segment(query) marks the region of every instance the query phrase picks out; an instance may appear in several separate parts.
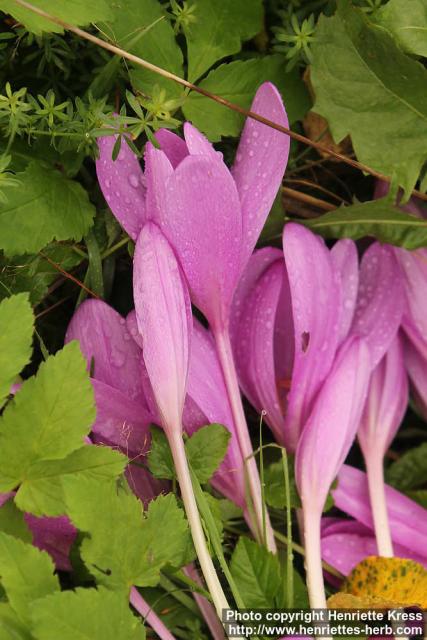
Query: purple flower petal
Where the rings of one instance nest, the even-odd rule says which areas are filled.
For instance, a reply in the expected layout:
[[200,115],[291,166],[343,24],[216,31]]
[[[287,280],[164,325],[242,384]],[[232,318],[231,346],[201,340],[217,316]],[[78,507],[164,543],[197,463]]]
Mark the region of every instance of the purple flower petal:
[[69,557],[72,545],[73,545],[77,536],[77,530],[65,516],[55,517],[39,517],[26,513],[24,518],[33,536],[33,545],[42,550],[46,551],[52,558],[57,568],[66,571],[71,571],[72,568]]
[[191,155],[203,155],[211,158],[215,160],[222,160],[222,153],[216,151],[213,146],[203,134],[189,122],[184,123],[184,135],[186,144],[188,151]]
[[352,326],[351,333],[365,338],[370,350],[372,358],[372,369],[376,366],[388,349],[397,332],[401,321],[405,303],[402,278],[398,264],[391,248],[375,242],[368,249],[363,256],[360,271],[360,282],[356,310]]
[[241,215],[237,191],[230,173],[223,163],[206,156],[189,156],[183,160],[167,184],[167,211],[161,221],[162,229],[176,251],[188,282],[193,302],[205,315],[212,328],[227,322],[232,298],[240,273]]
[[295,472],[299,492],[305,508],[317,510],[322,509],[330,487],[346,457],[355,437],[366,396],[370,373],[370,356],[366,344],[358,338],[350,338],[342,346],[331,371],[323,385],[318,395],[309,418],[301,436],[296,453]]
[[161,149],[166,155],[173,167],[176,168],[180,163],[189,153],[185,141],[178,135],[167,129],[159,129],[155,134],[155,139],[159,142]]
[[341,278],[342,304],[340,317],[339,338],[339,342],[342,342],[348,334],[354,315],[356,304],[359,280],[359,273],[357,249],[353,240],[347,239],[342,239],[335,243],[330,253],[334,267],[340,274]]
[[[280,186],[287,165],[290,141],[289,136],[248,117],[245,124],[237,151],[235,163],[232,171],[238,190],[241,204],[243,221],[243,239],[242,266],[245,266],[255,246]],[[259,87],[251,107],[252,111],[285,127],[289,126],[287,115],[280,94],[272,83],[264,83]]]
[[[386,496],[388,513],[392,536],[394,542],[410,549],[421,556],[426,556],[427,542],[427,510],[422,507],[390,486],[386,485]],[[365,473],[351,466],[343,465],[338,475],[338,487],[332,491],[335,505],[340,509],[373,530],[374,526],[370,504],[367,477]]]
[[170,492],[170,485],[167,481],[159,480],[153,477],[149,470],[140,465],[138,466],[130,464],[126,468],[125,475],[130,488],[133,492],[141,501],[144,505],[144,507],[147,507],[150,501],[154,499],[162,493]]
[[143,342],[141,334],[139,332],[135,309],[129,312],[126,318],[126,323],[127,329],[130,334],[132,338],[140,348],[142,351],[143,347]]
[[411,391],[415,400],[415,404],[426,421],[427,419],[427,362],[423,352],[408,338],[404,336],[404,354],[405,364],[411,384]]
[[322,383],[329,372],[333,361],[338,343],[339,320],[341,305],[341,297],[339,275],[335,269],[330,253],[322,240],[307,229],[291,222],[285,226],[283,237],[284,255],[289,282],[294,329],[294,359],[290,391],[287,397],[287,404],[285,424],[285,441],[290,451],[295,451],[303,427],[310,413],[314,399]]
[[369,451],[375,449],[384,455],[393,439],[399,427],[405,413],[408,401],[408,383],[403,358],[403,351],[400,337],[396,336],[388,350],[372,373],[369,385],[367,400],[358,432],[359,441],[366,457]]
[[144,398],[140,376],[140,349],[132,339],[127,329],[125,320],[112,308],[103,301],[91,299],[82,303],[73,316],[67,330],[65,341],[78,340],[83,354],[88,362],[88,369],[91,370],[95,379],[121,391],[131,399],[144,405]]
[[105,199],[112,212],[127,233],[135,240],[145,221],[145,194],[144,177],[138,159],[126,143],[122,141],[120,152],[116,160],[112,160],[112,153],[117,136],[106,136],[98,138],[98,144],[100,156],[96,163],[96,168],[98,180]]
[[149,141],[145,149],[145,174],[147,190],[146,197],[146,218],[159,224],[165,214],[166,206],[166,186],[169,179],[173,174],[173,169],[172,165],[164,152],[155,148]]
[[401,249],[395,249],[394,252],[398,259],[403,275],[403,279],[407,302],[407,306],[404,311],[403,324],[405,330],[414,342],[418,343],[420,347],[424,348],[427,356],[427,298],[426,294],[427,288],[427,249],[420,249],[412,252]]
[[163,426],[168,429],[180,429],[186,389],[189,357],[189,345],[192,328],[191,308],[187,288],[177,261],[171,247],[157,226],[152,223],[147,223],[139,236],[136,246],[134,258],[134,298],[138,327],[143,339],[144,347],[143,357],[161,418]]

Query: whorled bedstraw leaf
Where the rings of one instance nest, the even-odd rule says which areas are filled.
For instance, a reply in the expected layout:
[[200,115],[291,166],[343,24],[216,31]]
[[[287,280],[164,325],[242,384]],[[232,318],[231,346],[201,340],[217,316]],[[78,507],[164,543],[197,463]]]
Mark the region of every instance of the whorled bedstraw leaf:
[[[55,17],[59,18],[74,25],[85,25],[98,20],[107,20],[111,15],[110,5],[108,0],[92,0],[88,2],[85,0],[63,0],[59,2],[55,0],[31,0],[31,4]],[[25,26],[27,30],[39,35],[43,32],[55,32],[62,33],[64,28],[46,19],[39,16],[30,10],[18,5],[14,0],[0,0],[0,10],[11,15]]]
[[[173,29],[158,0],[116,0],[112,3],[113,17],[110,23],[103,25],[104,33],[116,43],[136,55],[181,77],[183,73],[183,54],[177,43]],[[182,89],[178,84],[136,65],[131,72],[131,78],[133,86],[151,96],[153,86],[157,85],[166,90],[168,97],[176,98],[182,93]]]
[[146,513],[143,513],[143,505],[130,491],[127,487],[118,487],[115,482],[111,483],[69,478],[64,482],[67,505],[67,513],[76,527],[91,536],[83,540],[81,547],[81,556],[87,568],[99,583],[118,589],[129,589],[131,585],[144,586],[155,586],[159,579],[160,570],[167,564],[179,567],[187,560],[190,540],[187,522],[173,494],[162,495],[151,502]]
[[141,619],[134,616],[129,607],[127,599],[123,593],[99,587],[98,589],[92,588],[88,589],[78,588],[74,591],[64,591],[50,596],[34,603],[32,608],[34,636],[37,640],[145,640],[145,630]]
[[30,467],[16,494],[15,501],[19,508],[38,516],[46,515],[51,516],[58,516],[66,513],[66,506],[64,494],[64,483],[69,477],[77,480],[86,479],[111,480],[122,474],[129,460],[122,454],[106,446],[85,445],[62,460],[49,460],[36,463]]
[[381,242],[392,244],[411,250],[427,245],[427,221],[410,215],[395,207],[385,198],[362,203],[339,208],[312,220],[302,222],[316,233],[328,238],[351,238],[355,240],[367,236],[373,236]]
[[186,36],[188,52],[188,79],[193,82],[200,78],[215,62],[225,57],[239,52],[243,41],[250,39],[261,30],[263,10],[261,0],[252,0],[248,2],[241,0],[197,0],[194,13],[195,21],[186,30]]
[[420,446],[413,448],[402,455],[399,459],[395,461],[387,468],[385,473],[387,482],[399,490],[404,491],[421,487],[427,483],[427,443],[420,444]]
[[86,363],[81,353],[77,342],[71,342],[55,355],[50,357],[41,365],[37,374],[23,383],[22,387],[11,402],[7,405],[0,422],[0,491],[10,491],[25,480],[33,465],[41,461],[62,459],[82,445],[83,437],[88,434],[95,417],[93,391],[86,368]]
[[[200,82],[199,86],[244,108],[249,108],[257,89],[263,82],[268,81],[274,83],[282,94],[290,123],[303,118],[311,103],[307,89],[300,76],[296,70],[288,73],[284,72],[285,58],[279,54],[244,60],[238,60],[222,65],[210,72],[208,76]],[[191,92],[182,107],[186,118],[207,135],[210,140],[217,141],[223,136],[238,136],[245,120],[243,116],[200,94]]]
[[53,562],[47,553],[38,549],[31,544],[27,544],[7,534],[0,532],[0,580],[6,592],[10,605],[24,623],[29,624],[30,614],[29,606],[32,601],[59,590],[59,580],[54,573],[55,569]]
[[10,605],[5,602],[0,602],[0,637],[6,640],[34,640],[27,626],[21,620],[18,615]]
[[315,111],[327,119],[335,140],[340,141],[350,133],[358,160],[389,176],[394,176],[408,194],[413,188],[427,155],[427,70],[418,62],[404,54],[386,29],[371,24],[365,14],[351,6],[349,0],[339,0],[337,13],[331,17],[320,16],[312,48],[313,60],[311,68],[311,79],[316,96]]
[[230,568],[232,574],[246,607],[253,608],[269,608],[273,606],[275,597],[281,585],[280,563],[278,557],[274,555],[264,547],[245,537],[240,537],[232,557]]
[[374,21],[381,26],[388,30],[403,50],[410,54],[427,57],[427,3],[423,0],[390,0],[386,4],[379,9],[374,15]]
[[26,294],[22,293],[3,300],[0,304],[0,408],[9,393],[11,387],[17,376],[28,362],[31,356],[31,348],[34,320],[34,316]]
[[91,226],[95,211],[94,206],[90,203],[87,193],[79,183],[63,176],[59,171],[46,167],[39,162],[33,160],[23,172],[16,175],[20,183],[19,188],[5,187],[3,190],[8,202],[0,204],[0,247],[8,255],[18,255],[28,253],[36,253],[52,240],[80,240]]

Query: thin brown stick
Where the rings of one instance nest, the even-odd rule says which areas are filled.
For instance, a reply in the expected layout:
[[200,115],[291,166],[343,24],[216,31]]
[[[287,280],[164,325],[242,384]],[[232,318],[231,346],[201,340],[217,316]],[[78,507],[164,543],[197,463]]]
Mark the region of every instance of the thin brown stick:
[[298,191],[288,187],[282,187],[282,193],[287,196],[315,207],[324,211],[334,211],[337,207],[336,205],[332,204],[305,193]]
[[346,201],[345,199],[326,188],[316,182],[308,180],[303,179],[291,178],[286,178],[285,176],[284,183],[297,184],[311,188],[311,189],[320,191],[328,195],[335,200],[337,200],[341,204]]
[[42,257],[58,271],[64,275],[64,276],[72,281],[85,291],[90,295],[97,299],[100,299],[100,297],[86,286],[86,285],[70,273],[65,270],[58,264],[41,251],[38,254]]
[[35,319],[38,319],[46,315],[52,311],[56,308],[57,308],[70,298],[68,296],[61,299],[47,308],[37,314],[36,313]]
[[[217,102],[236,112],[273,128],[304,144],[308,145],[357,169],[387,182],[391,182],[390,178],[366,165],[350,158],[320,143],[310,139],[249,110],[245,109],[190,82],[135,55],[124,50],[60,19],[51,15],[23,0],[13,0],[19,5],[93,43],[136,64]],[[422,199],[427,201],[427,195],[414,189],[413,194]]]

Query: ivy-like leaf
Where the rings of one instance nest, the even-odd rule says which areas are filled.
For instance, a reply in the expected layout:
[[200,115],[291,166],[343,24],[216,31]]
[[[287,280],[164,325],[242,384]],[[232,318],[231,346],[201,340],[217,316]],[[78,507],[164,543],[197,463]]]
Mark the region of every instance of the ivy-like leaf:
[[230,568],[232,574],[246,607],[253,608],[272,608],[275,597],[281,585],[280,564],[278,558],[264,547],[245,537],[240,537],[232,557]]
[[410,215],[391,205],[386,198],[372,201],[339,208],[320,217],[303,223],[315,232],[327,238],[351,238],[355,240],[365,236],[372,236],[383,242],[403,247],[411,250],[427,245],[427,221]]
[[21,620],[18,615],[8,603],[2,602],[0,605],[0,637],[10,640],[33,640],[33,637],[25,624]]
[[332,17],[320,16],[312,49],[313,55],[311,78],[316,96],[315,111],[327,119],[335,140],[339,141],[350,133],[358,159],[389,176],[394,175],[407,194],[412,190],[427,156],[427,101],[425,88],[427,84],[427,70],[419,63],[404,54],[387,31],[370,23],[365,14],[351,6],[349,0],[339,0],[337,13]]
[[[182,52],[176,41],[173,29],[166,17],[161,5],[157,0],[126,0],[126,2],[111,3],[114,14],[113,21],[104,27],[106,34],[116,43],[132,53],[181,77],[183,73],[183,57]],[[182,93],[182,89],[178,84],[136,65],[131,72],[131,78],[133,87],[151,96],[153,86],[157,85],[165,89],[170,97],[176,98]]]
[[217,469],[225,456],[231,435],[229,431],[222,425],[214,423],[201,428],[192,435],[185,444],[188,461],[193,471],[196,475],[200,483],[206,483]]
[[79,183],[66,178],[58,171],[45,167],[37,161],[32,161],[24,172],[16,174],[20,184],[19,188],[5,187],[3,190],[8,202],[0,205],[0,247],[9,255],[17,255],[37,252],[52,240],[80,240],[91,226],[95,211],[86,192]]
[[10,605],[24,623],[29,623],[29,604],[34,600],[55,592],[59,589],[59,582],[57,577],[54,573],[55,569],[53,562],[48,554],[7,534],[0,532],[0,570],[1,582],[6,592]]
[[183,512],[178,506],[174,494],[162,495],[150,503],[146,516],[144,517],[142,503],[126,488],[118,488],[114,483],[100,482],[69,478],[64,482],[69,516],[79,530],[90,533],[90,538],[85,539],[81,546],[81,555],[88,569],[96,578],[98,582],[115,588],[128,589],[133,585],[144,586],[155,586],[159,578],[159,573],[164,565],[169,564],[180,567],[187,560],[190,543],[189,530]]
[[[282,461],[277,461],[268,466],[264,471],[265,497],[267,504],[274,508],[281,509],[286,508],[285,479]],[[292,466],[292,474],[290,478],[290,498],[291,508],[301,508],[301,502],[297,491],[295,479],[293,472],[293,464]]]
[[27,294],[20,294],[3,300],[0,304],[0,408],[9,393],[10,388],[16,377],[28,362],[31,356],[31,348],[34,318]]
[[148,455],[148,467],[153,476],[160,479],[167,479],[171,480],[176,477],[172,455],[168,441],[162,429],[155,426],[152,426],[150,430],[151,434],[151,444],[150,451]]
[[33,604],[33,621],[34,635],[37,640],[100,640],[145,640],[145,630],[140,619],[133,615],[129,608],[127,600],[122,592],[110,591],[101,587],[97,589],[85,589],[79,588],[74,591],[66,591],[52,595]]
[[[74,25],[85,25],[98,20],[107,20],[111,15],[111,10],[108,0],[92,0],[88,2],[85,0],[69,0],[58,2],[55,0],[32,0],[30,3],[55,17],[59,18]],[[17,4],[14,0],[0,0],[0,10],[11,15],[25,26],[27,30],[39,35],[43,32],[55,32],[62,33],[63,29],[58,25]]]
[[9,499],[0,507],[0,531],[26,542],[31,543],[32,541],[32,535],[24,519],[24,513],[17,508],[13,500]]
[[57,460],[63,458],[82,445],[83,437],[88,434],[95,417],[93,392],[86,369],[86,363],[81,353],[77,341],[67,344],[57,355],[48,358],[40,367],[37,375],[24,382],[22,388],[12,401],[7,405],[0,423],[0,491],[10,491],[25,480],[32,466],[43,460]]
[[427,57],[427,3],[423,0],[390,0],[376,12],[374,18],[376,23],[388,30],[403,50],[410,54]]
[[241,42],[249,39],[257,34],[262,29],[262,0],[252,0],[248,2],[241,0],[197,0],[195,14],[196,22],[187,29],[186,34],[188,53],[188,79],[193,82],[200,78],[215,62],[229,55],[239,53],[241,46]]
[[[310,106],[310,99],[306,87],[297,71],[285,73],[284,68],[286,62],[282,55],[273,55],[247,60],[239,60],[222,65],[210,72],[208,76],[200,82],[199,86],[244,108],[249,108],[258,87],[265,81],[270,81],[275,84],[280,91],[284,99],[290,123],[303,118]],[[184,104],[183,109],[186,118],[206,134],[213,141],[220,140],[221,136],[237,136],[240,132],[244,122],[243,116],[202,95],[192,92]]]
[[410,450],[404,454],[387,468],[386,473],[386,481],[396,488],[403,491],[417,488],[422,486],[427,483],[427,443],[424,443],[419,446]]

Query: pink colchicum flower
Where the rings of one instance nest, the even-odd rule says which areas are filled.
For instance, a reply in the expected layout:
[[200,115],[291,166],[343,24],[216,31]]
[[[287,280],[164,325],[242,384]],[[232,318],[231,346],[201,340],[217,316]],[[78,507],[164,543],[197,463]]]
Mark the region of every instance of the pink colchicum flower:
[[189,356],[193,323],[189,296],[185,280],[172,248],[156,224],[148,222],[143,228],[137,240],[134,258],[134,294],[136,317],[139,331],[142,337],[144,362],[163,429],[167,435],[173,458],[176,472],[195,547],[205,579],[219,617],[228,605],[209,553],[194,494],[182,436],[182,421],[189,365]]
[[[349,574],[356,564],[369,555],[376,555],[377,551],[374,531],[374,520],[370,502],[368,479],[367,475],[354,467],[343,465],[338,475],[338,486],[332,492],[336,506],[355,519],[347,520],[340,518],[322,518],[322,558],[345,575]],[[427,510],[390,486],[384,485],[389,515],[391,535],[395,552],[398,557],[412,559],[423,564],[427,569]]]
[[[262,536],[263,511],[259,478],[243,410],[231,349],[228,329],[231,304],[238,282],[253,250],[282,180],[289,152],[289,137],[258,122],[248,119],[243,130],[234,165],[231,173],[207,139],[188,123],[184,125],[185,142],[170,132],[160,131],[156,135],[162,150],[146,144],[145,175],[125,144],[116,162],[111,160],[112,141],[108,138],[100,142],[101,156],[97,163],[98,178],[105,197],[116,217],[135,239],[146,220],[153,220],[158,224],[173,247],[188,282],[192,300],[208,320],[215,339],[241,452],[248,468],[248,477],[257,524],[258,536]],[[288,122],[280,96],[273,85],[265,83],[258,90],[250,109],[287,127]],[[267,545],[275,551],[274,535],[267,521]]]
[[385,491],[383,465],[384,456],[399,427],[408,403],[408,383],[404,363],[402,346],[400,337],[396,336],[388,350],[372,373],[367,400],[358,432],[358,440],[363,453],[366,467],[372,511],[373,515],[379,555],[389,557],[393,555],[392,537],[387,516],[387,505]]

